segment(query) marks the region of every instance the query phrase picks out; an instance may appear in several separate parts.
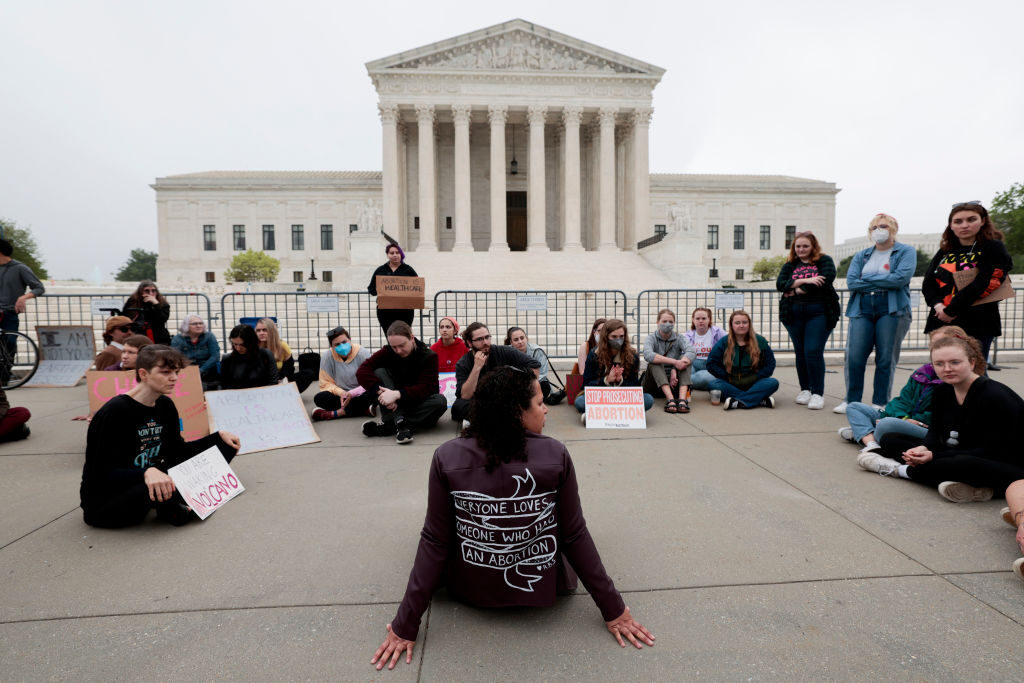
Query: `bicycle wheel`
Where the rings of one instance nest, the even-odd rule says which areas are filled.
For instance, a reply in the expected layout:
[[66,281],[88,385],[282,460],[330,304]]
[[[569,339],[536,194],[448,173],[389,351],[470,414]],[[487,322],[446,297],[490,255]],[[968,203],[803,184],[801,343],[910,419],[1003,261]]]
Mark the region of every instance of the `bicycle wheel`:
[[35,342],[23,333],[11,331],[4,331],[0,337],[0,382],[5,390],[15,389],[27,382],[35,373],[39,364],[39,357],[38,348]]

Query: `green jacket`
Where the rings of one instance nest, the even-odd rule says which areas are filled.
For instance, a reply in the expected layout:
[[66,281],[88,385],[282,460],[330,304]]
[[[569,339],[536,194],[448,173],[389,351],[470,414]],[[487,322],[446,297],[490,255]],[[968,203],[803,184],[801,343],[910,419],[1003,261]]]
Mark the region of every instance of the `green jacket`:
[[942,380],[938,378],[931,364],[929,363],[920,367],[915,371],[901,390],[898,396],[889,401],[882,412],[884,417],[910,418],[921,422],[927,425],[931,423],[931,402],[933,390],[936,386],[942,384]]

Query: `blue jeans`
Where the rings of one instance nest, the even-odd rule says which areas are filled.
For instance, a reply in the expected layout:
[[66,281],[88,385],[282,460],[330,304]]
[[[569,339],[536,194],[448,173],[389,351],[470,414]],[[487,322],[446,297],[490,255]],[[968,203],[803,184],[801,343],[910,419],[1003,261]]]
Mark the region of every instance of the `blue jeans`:
[[[586,412],[585,395],[585,387],[578,395],[574,403],[575,408],[582,414]],[[645,392],[643,393],[644,409],[646,411],[650,410],[653,405],[654,399],[652,395]]]
[[874,375],[872,403],[883,406],[888,402],[894,378],[894,366],[898,360],[902,340],[909,328],[910,316],[906,311],[894,314],[888,314],[888,298],[885,291],[875,294],[859,292],[861,315],[849,319],[846,361],[846,403],[860,402],[863,396],[865,371],[868,357],[874,349],[876,366]]
[[710,383],[715,377],[707,370],[707,359],[694,359],[692,366],[692,371],[690,384],[693,390],[707,391]]
[[896,417],[883,417],[880,411],[867,404],[855,402],[848,405],[846,415],[852,430],[854,439],[859,443],[868,434],[873,433],[875,441],[880,443],[882,438],[886,434],[898,433],[921,439],[928,433],[926,428]]
[[716,378],[710,382],[709,389],[721,391],[723,398],[735,399],[741,403],[740,407],[749,409],[757,407],[763,400],[777,391],[780,383],[773,377],[758,379],[752,386],[745,390],[741,389],[726,381]]
[[794,303],[792,307],[792,320],[785,325],[794,345],[796,369],[801,390],[808,390],[815,395],[824,395],[825,362],[823,353],[826,341],[830,333],[827,324],[824,305],[819,303]]

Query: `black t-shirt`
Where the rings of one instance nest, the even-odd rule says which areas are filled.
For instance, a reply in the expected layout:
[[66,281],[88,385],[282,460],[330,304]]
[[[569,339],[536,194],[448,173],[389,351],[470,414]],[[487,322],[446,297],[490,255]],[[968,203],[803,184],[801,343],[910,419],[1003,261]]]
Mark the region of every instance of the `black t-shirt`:
[[[479,380],[494,368],[505,366],[512,366],[525,371],[535,369],[539,371],[541,367],[540,362],[511,346],[499,345],[492,345],[490,350],[488,358],[481,370]],[[456,396],[461,398],[461,393],[463,385],[471,373],[475,362],[475,352],[471,347],[458,361],[455,369],[457,386],[456,387]]]

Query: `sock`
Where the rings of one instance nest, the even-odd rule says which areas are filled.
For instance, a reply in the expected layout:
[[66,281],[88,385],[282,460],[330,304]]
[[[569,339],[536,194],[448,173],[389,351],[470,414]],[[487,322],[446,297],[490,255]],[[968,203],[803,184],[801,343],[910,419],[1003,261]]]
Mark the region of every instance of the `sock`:
[[897,474],[899,478],[909,479],[908,472],[908,465],[900,465],[897,469]]
[[874,449],[880,448],[880,446],[877,441],[873,439],[863,446],[865,447],[863,448],[876,448]]

